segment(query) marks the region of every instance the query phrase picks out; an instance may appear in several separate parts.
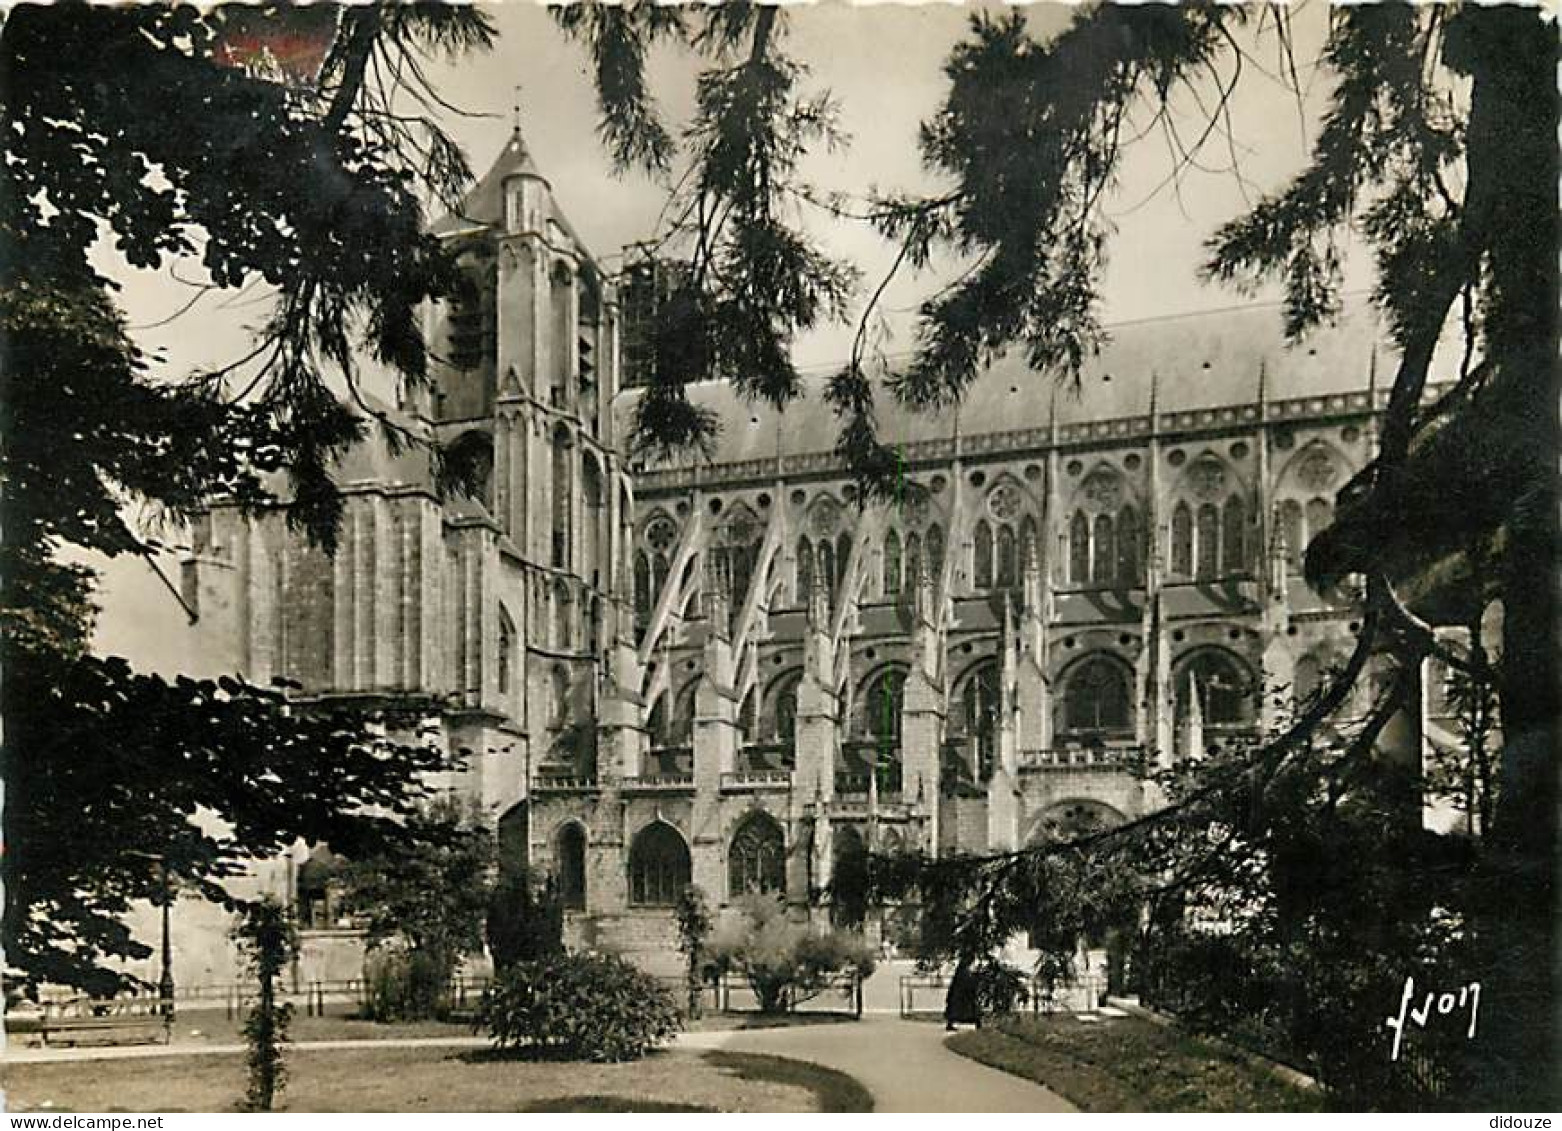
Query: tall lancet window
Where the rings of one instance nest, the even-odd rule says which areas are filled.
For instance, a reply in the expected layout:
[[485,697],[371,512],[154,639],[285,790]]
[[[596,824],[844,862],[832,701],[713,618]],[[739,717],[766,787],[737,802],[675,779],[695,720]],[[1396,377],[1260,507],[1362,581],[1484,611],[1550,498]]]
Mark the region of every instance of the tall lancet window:
[[[904,576],[904,584],[907,589],[915,589],[919,583],[923,567],[923,543],[917,532],[908,533],[905,545]],[[929,542],[931,543],[932,531],[929,531]]]
[[570,549],[572,545],[571,502],[571,440],[567,429],[561,426],[554,431],[552,453],[552,565],[557,568],[568,568],[570,564]]
[[1017,582],[1018,573],[1016,559],[1016,550],[1014,536],[1010,528],[1005,525],[999,527],[996,540],[996,583],[1001,588],[1013,587]]
[[513,622],[506,611],[501,607],[499,614],[497,664],[497,676],[498,692],[501,697],[511,694],[516,640],[516,634]]
[[652,600],[650,563],[645,551],[636,551],[634,562],[634,608],[637,622],[643,624],[649,620]]
[[796,549],[795,560],[795,598],[798,605],[808,601],[813,583],[814,566],[813,549],[810,540],[805,536],[799,538]]
[[833,596],[837,578],[837,563],[835,547],[826,539],[821,539],[819,547],[820,565],[820,574],[819,581],[826,593]]
[[1210,579],[1218,574],[1220,521],[1218,509],[1213,503],[1205,503],[1199,507],[1196,515],[1195,532],[1197,563],[1197,576],[1201,579]]
[[1287,560],[1293,569],[1299,568],[1306,540],[1303,528],[1303,509],[1301,503],[1293,498],[1282,501],[1279,510],[1280,527],[1285,541]]
[[897,532],[891,529],[885,536],[883,550],[883,570],[882,587],[885,597],[891,597],[899,594],[902,588],[901,565],[901,542]]
[[1110,584],[1116,577],[1116,564],[1114,526],[1112,517],[1106,514],[1096,515],[1093,526],[1091,577],[1093,583],[1099,585]]
[[985,520],[979,520],[976,525],[974,535],[974,587],[982,590],[991,589],[993,582],[993,537],[991,529]]
[[1117,525],[1118,582],[1125,585],[1137,585],[1140,581],[1140,542],[1142,535],[1136,510],[1131,506],[1124,506],[1118,514]]
[[928,572],[935,582],[941,577],[944,565],[945,551],[945,545],[944,534],[940,526],[933,524],[927,528],[925,546]]
[[1191,510],[1185,502],[1179,502],[1173,511],[1171,537],[1171,571],[1175,576],[1190,577],[1193,573],[1193,518]]
[[1246,511],[1240,496],[1232,495],[1227,501],[1223,510],[1222,553],[1222,568],[1227,573],[1239,572],[1247,568],[1245,551],[1246,533]]
[[1089,521],[1081,510],[1075,513],[1070,523],[1069,546],[1069,581],[1075,584],[1084,584],[1089,581],[1090,569],[1090,530]]

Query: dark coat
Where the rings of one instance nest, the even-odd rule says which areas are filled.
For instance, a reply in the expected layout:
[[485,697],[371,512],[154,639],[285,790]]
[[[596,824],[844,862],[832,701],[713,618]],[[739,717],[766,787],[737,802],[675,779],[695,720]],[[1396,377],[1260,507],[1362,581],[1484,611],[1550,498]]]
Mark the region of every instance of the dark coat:
[[980,1023],[979,983],[977,978],[968,965],[963,962],[957,965],[947,990],[944,1014],[947,1024]]

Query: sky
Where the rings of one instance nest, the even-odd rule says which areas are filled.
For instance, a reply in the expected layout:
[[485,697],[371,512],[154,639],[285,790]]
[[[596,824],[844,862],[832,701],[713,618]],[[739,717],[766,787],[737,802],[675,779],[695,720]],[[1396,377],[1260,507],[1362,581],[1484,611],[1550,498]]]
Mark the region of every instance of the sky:
[[[1222,307],[1248,301],[1230,289],[1199,283],[1196,274],[1204,240],[1224,221],[1240,214],[1259,194],[1279,188],[1305,161],[1312,127],[1329,83],[1303,64],[1299,77],[1309,92],[1305,122],[1294,94],[1282,81],[1274,36],[1253,34],[1238,98],[1232,102],[1233,147],[1217,136],[1176,185],[1165,183],[1173,165],[1163,133],[1154,130],[1128,149],[1119,187],[1104,203],[1117,228],[1103,287],[1105,320],[1119,322]],[[435,63],[428,71],[442,98],[474,116],[443,113],[440,124],[463,146],[476,175],[492,164],[513,126],[517,99],[523,135],[557,199],[598,260],[612,271],[624,245],[651,236],[666,190],[640,174],[616,175],[596,135],[597,113],[585,50],[564,37],[542,6],[519,0],[490,8],[499,34],[491,53]],[[827,2],[787,7],[786,49],[809,68],[802,92],[828,91],[836,98],[849,143],[843,150],[810,154],[802,175],[816,187],[860,195],[870,189],[933,193],[948,185],[922,167],[916,144],[917,126],[937,108],[948,86],[941,67],[952,46],[967,34],[971,6],[952,4],[889,4],[862,6]],[[243,354],[249,328],[266,312],[264,293],[211,293],[174,318],[194,295],[188,281],[201,279],[197,263],[176,263],[158,272],[137,272],[105,264],[125,286],[121,298],[143,343],[163,351],[175,371],[223,363]],[[859,302],[871,292],[893,260],[895,249],[861,224],[830,220],[806,205],[797,217],[834,255],[856,262],[864,272]],[[650,61],[651,82],[671,126],[686,121],[698,59],[672,46],[657,49]],[[911,349],[915,305],[960,266],[950,260],[937,272],[899,277],[884,302],[898,349]],[[804,368],[831,365],[846,355],[855,324],[822,328],[797,342],[796,358]],[[1328,10],[1320,0],[1308,0],[1293,11],[1297,61],[1314,58]],[[1034,36],[1044,39],[1066,26],[1074,11],[1063,4],[1034,4],[1025,9]],[[1190,98],[1174,103],[1173,121],[1185,142],[1203,130],[1204,113]],[[1241,178],[1228,171],[1234,151]]]
[[[1232,139],[1217,136],[1174,184],[1167,181],[1174,164],[1164,134],[1153,130],[1127,149],[1118,189],[1103,201],[1116,229],[1102,286],[1104,320],[1109,324],[1232,306],[1253,300],[1196,278],[1205,240],[1223,222],[1242,213],[1258,196],[1278,189],[1304,165],[1329,77],[1309,66],[1326,31],[1327,5],[1306,0],[1290,9],[1303,102],[1285,82],[1273,32],[1248,34],[1242,82],[1230,109]],[[651,236],[666,190],[641,175],[616,176],[596,134],[597,114],[586,52],[563,36],[542,6],[518,0],[491,8],[499,36],[491,53],[436,63],[427,71],[443,99],[469,114],[445,113],[440,124],[462,145],[477,176],[493,162],[518,118],[527,144],[572,224],[605,268],[616,269],[622,246]],[[830,91],[838,102],[849,146],[810,155],[800,171],[816,187],[860,195],[871,189],[934,193],[948,185],[922,167],[916,144],[918,125],[935,111],[948,88],[941,64],[967,30],[972,6],[937,4],[852,5],[830,2],[788,6],[785,48],[808,69],[802,92]],[[105,257],[101,264],[122,286],[119,298],[137,338],[175,374],[229,363],[247,351],[250,328],[265,316],[267,295],[257,290],[197,293],[191,284],[203,280],[197,262],[177,262],[154,272],[132,270]],[[153,666],[177,665],[183,646],[168,626],[182,614],[144,564],[123,562],[106,571],[98,645],[116,651],[151,649]],[[889,268],[896,249],[859,224],[831,220],[811,208],[797,217],[832,255],[852,260],[864,271],[860,303]],[[892,353],[913,348],[916,304],[960,267],[950,260],[925,275],[901,274],[882,300]],[[650,57],[651,84],[672,127],[686,120],[699,60],[669,45]],[[804,369],[831,366],[847,355],[856,322],[818,328],[795,343],[795,359]],[[1043,40],[1068,25],[1074,11],[1065,5],[1035,4],[1024,9],[1034,36]],[[1197,137],[1207,118],[1197,99],[1184,96],[1173,103],[1172,122],[1185,142]],[[1349,263],[1350,286],[1368,283],[1360,254]]]

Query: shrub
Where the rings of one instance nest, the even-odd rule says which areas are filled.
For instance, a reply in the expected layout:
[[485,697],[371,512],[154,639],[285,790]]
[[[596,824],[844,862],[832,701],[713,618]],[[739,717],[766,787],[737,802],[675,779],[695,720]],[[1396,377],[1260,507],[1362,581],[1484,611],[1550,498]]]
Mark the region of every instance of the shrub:
[[503,970],[516,963],[540,960],[563,952],[563,907],[550,883],[539,885],[526,867],[518,866],[503,869],[490,895],[485,926],[488,945],[496,970]]
[[247,1061],[248,1084],[244,1106],[250,1110],[269,1112],[286,1079],[280,1046],[286,1042],[292,1013],[292,1004],[277,1001],[276,981],[298,952],[298,935],[289,910],[270,896],[248,907],[232,935],[245,954],[247,970],[257,978],[258,990],[256,1001],[244,1020],[243,1031],[248,1048]]
[[763,1013],[779,1013],[820,993],[832,978],[848,972],[866,978],[876,966],[872,948],[859,935],[838,930],[818,931],[805,924],[788,921],[781,900],[756,896],[743,902],[741,922],[729,922],[718,931],[709,948],[710,958],[721,972],[736,972],[750,983]]
[[701,888],[692,884],[684,889],[675,908],[679,937],[679,949],[686,957],[686,987],[688,995],[688,1015],[697,1019],[701,1014],[701,994],[705,971],[706,943],[713,926],[708,904]]
[[443,1016],[448,1012],[450,973],[447,963],[424,952],[393,946],[383,946],[368,953],[364,964],[366,988],[365,1015],[373,1021],[394,1022],[425,1019]]
[[681,1025],[675,1000],[661,983],[618,957],[564,954],[532,962],[517,963],[498,974],[484,1001],[480,1020],[500,1049],[527,1049],[539,1054],[590,1061],[620,1061],[637,1059],[675,1035]]
[[[391,1000],[399,1002],[393,1020],[412,1020],[438,1016],[446,998],[446,989],[464,957],[482,953],[490,890],[489,878],[496,856],[495,838],[484,824],[479,808],[442,796],[407,817],[403,835],[389,839],[378,853],[349,861],[343,870],[343,908],[362,919],[371,956],[384,953],[386,966],[379,976]],[[416,960],[395,957],[408,951],[419,956]],[[366,978],[376,980],[366,961]]]

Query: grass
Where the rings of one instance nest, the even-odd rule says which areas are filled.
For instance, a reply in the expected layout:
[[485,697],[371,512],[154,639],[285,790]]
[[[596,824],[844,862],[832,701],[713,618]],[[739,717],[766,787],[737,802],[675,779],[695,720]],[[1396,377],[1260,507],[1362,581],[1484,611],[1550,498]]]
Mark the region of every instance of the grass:
[[1137,1018],[1103,1019],[1091,1025],[1065,1015],[1049,1017],[1014,1017],[998,1019],[984,1029],[958,1033],[945,1043],[954,1052],[1048,1087],[1086,1112],[1286,1112],[1323,1110],[1323,1095],[1291,1086],[1247,1058],[1220,1050],[1193,1036]]
[[[806,1112],[863,1108],[823,1106],[871,1102],[856,1081],[821,1067],[777,1058],[667,1050],[627,1064],[550,1063],[470,1057],[453,1050],[430,1047],[340,1050],[293,1049],[285,1056],[288,1078],[277,1109],[291,1111],[671,1111]],[[245,1073],[242,1057],[233,1053],[109,1060],[0,1065],[0,1082],[10,1111],[231,1111],[244,1093]]]
[[744,1011],[727,1013],[709,1012],[696,1019],[684,1018],[684,1029],[690,1032],[774,1029],[858,1022],[853,1014],[841,1012],[799,1012],[779,1014],[764,1014],[757,1012]]
[[[484,1035],[468,1021],[428,1021],[385,1023],[344,1015],[315,1017],[296,1012],[290,1025],[289,1038],[292,1043],[347,1039],[365,1040],[444,1037],[465,1038]],[[769,1015],[749,1011],[729,1013],[708,1013],[697,1019],[684,1019],[686,1032],[771,1029],[851,1022],[856,1019],[849,1013],[819,1011]],[[223,1010],[180,1011],[173,1026],[173,1046],[203,1046],[243,1044],[240,1020],[227,1018]],[[13,1032],[10,1037],[22,1044],[38,1044],[35,1035]],[[85,1037],[82,1044],[94,1043]]]
[[868,1090],[853,1077],[838,1071],[802,1061],[768,1055],[721,1051],[705,1053],[705,1062],[731,1072],[742,1079],[804,1088],[813,1093],[817,1111],[828,1113],[861,1113],[874,1111],[874,1101]]
[[618,1096],[591,1095],[587,1096],[573,1096],[540,1101],[521,1110],[538,1113],[628,1113],[679,1112],[710,1113],[718,1109],[672,1102],[644,1101],[637,1103]]

